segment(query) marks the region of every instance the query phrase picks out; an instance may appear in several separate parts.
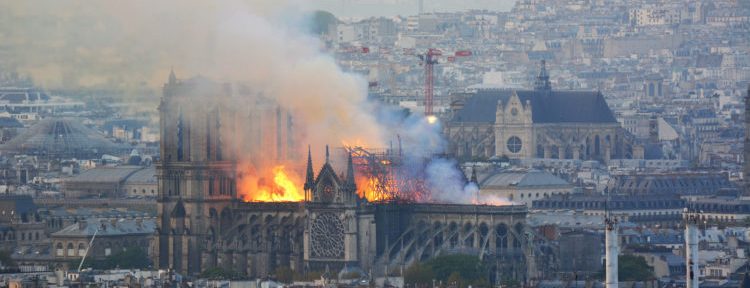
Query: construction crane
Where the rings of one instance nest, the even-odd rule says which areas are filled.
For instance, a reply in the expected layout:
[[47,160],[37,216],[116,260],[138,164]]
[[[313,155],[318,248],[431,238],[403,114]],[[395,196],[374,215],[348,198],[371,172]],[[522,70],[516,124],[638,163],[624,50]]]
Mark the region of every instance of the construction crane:
[[96,230],[95,230],[93,235],[85,251],[81,261],[78,266],[78,270],[79,276],[80,278],[80,273],[85,260],[89,250],[93,244],[94,241],[97,234],[99,230],[98,226]]
[[425,54],[421,54],[417,55],[421,61],[420,65],[424,65],[424,77],[425,81],[424,86],[424,96],[425,116],[430,117],[434,115],[433,109],[434,89],[434,74],[433,76],[434,65],[438,63],[437,57],[442,55],[442,52],[440,50],[433,48],[429,48]]

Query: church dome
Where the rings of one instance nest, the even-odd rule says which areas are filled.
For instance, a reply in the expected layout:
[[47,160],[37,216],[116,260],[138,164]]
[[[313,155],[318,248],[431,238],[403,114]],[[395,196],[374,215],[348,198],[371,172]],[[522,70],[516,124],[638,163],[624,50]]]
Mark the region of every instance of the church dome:
[[13,153],[20,153],[61,157],[92,157],[107,153],[116,154],[124,150],[123,146],[115,143],[107,139],[101,134],[87,127],[75,120],[67,118],[48,118],[40,121],[4,144],[0,146],[0,150]]

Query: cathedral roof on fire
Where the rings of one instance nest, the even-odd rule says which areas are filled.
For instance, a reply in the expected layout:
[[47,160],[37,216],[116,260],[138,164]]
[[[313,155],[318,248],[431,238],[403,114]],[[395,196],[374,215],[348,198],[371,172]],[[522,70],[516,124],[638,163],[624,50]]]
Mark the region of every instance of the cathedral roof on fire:
[[[594,91],[551,91],[529,90],[517,90],[516,92],[522,103],[530,102],[532,109],[532,123],[618,123],[601,93]],[[507,103],[513,93],[512,89],[482,89],[466,99],[462,109],[455,114],[452,120],[454,122],[490,123],[495,123],[496,111],[498,100]]]

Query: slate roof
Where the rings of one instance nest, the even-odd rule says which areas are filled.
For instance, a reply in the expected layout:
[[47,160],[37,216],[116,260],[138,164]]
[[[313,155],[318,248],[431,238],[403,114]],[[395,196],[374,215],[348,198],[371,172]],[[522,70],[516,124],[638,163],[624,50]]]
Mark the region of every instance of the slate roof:
[[85,126],[76,120],[64,118],[48,118],[40,121],[9,141],[0,146],[0,150],[25,153],[35,153],[77,157],[79,155],[85,155],[107,153],[116,153],[123,150],[123,146],[112,142],[97,132]]
[[125,181],[126,184],[155,184],[158,182],[155,175],[156,175],[155,167],[151,166],[137,171],[128,177]]
[[87,170],[76,176],[65,181],[66,182],[82,182],[105,183],[123,182],[132,175],[136,174],[140,170],[147,170],[137,166],[120,166],[116,167],[99,167]]
[[0,102],[15,103],[21,103],[26,101],[30,101],[49,100],[50,98],[46,93],[40,90],[33,88],[16,88],[4,87],[0,89]]
[[675,173],[661,174],[657,173],[651,174],[646,173],[644,174],[620,175],[614,175],[610,180],[607,185],[611,192],[619,194],[642,195],[715,195],[719,190],[735,188],[733,185],[726,176],[719,173]]
[[[618,123],[601,93],[590,91],[553,91],[549,92],[529,90],[517,90],[516,92],[523,104],[530,100],[532,108],[532,122],[537,123]],[[457,112],[452,120],[454,122],[494,123],[498,99],[507,104],[514,90],[504,89],[484,89],[479,90],[465,101],[463,109]]]
[[0,117],[0,127],[5,128],[21,128],[24,126],[17,119],[9,117]]
[[479,184],[480,187],[506,187],[510,186],[517,187],[527,187],[550,186],[558,186],[571,185],[564,180],[545,171],[535,170],[526,171],[520,170],[505,170],[490,175],[481,180]]
[[12,202],[14,206],[14,213],[17,213],[18,216],[24,213],[33,213],[37,210],[37,206],[33,202],[32,196],[24,195],[2,195],[0,198],[0,202]]
[[701,68],[716,68],[720,67],[722,62],[723,56],[719,54],[713,54],[709,55],[698,55],[696,59],[696,67]]
[[99,208],[59,208],[55,208],[47,210],[47,214],[51,217],[78,218],[78,217],[85,218],[121,218],[144,217],[150,216],[150,213],[132,210],[126,210],[110,208],[105,209]]
[[[142,235],[149,235],[154,233],[156,226],[156,221],[153,219],[143,219],[141,225],[138,224],[136,219],[120,219],[115,221],[115,226],[110,219],[90,219],[86,221],[86,225],[73,224],[64,228],[58,232],[52,233],[52,237],[68,237],[91,236],[96,232],[98,237],[105,236]],[[80,228],[84,225],[83,229]]]

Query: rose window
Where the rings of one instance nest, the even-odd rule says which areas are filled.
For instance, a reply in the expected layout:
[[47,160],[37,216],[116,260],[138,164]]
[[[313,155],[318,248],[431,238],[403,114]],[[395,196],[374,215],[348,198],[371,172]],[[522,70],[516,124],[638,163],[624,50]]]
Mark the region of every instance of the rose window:
[[319,215],[314,221],[311,228],[311,252],[312,256],[322,258],[342,258],[344,255],[344,226],[342,222],[337,216],[332,213],[324,213]]

